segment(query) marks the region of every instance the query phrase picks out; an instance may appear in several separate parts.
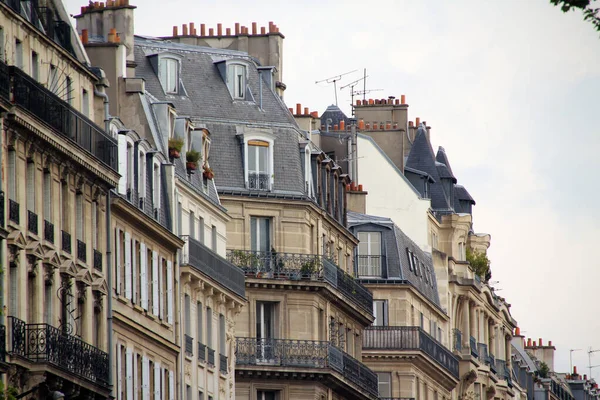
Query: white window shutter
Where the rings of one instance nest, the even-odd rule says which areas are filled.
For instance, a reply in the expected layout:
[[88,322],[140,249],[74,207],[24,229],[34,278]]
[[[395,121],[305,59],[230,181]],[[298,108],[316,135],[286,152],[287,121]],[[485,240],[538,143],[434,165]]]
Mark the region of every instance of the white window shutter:
[[169,373],[169,400],[175,400],[175,394],[174,396],[175,391],[174,384],[175,386],[174,373],[174,372],[170,370]]
[[120,270],[121,266],[120,264],[121,256],[120,258],[121,250],[120,229],[116,227],[115,234],[115,261],[116,281],[116,293],[119,294],[121,293],[121,287]]
[[149,361],[146,356],[143,356],[142,365],[142,400],[150,400],[150,392],[149,394],[150,388],[149,382],[150,380]]
[[159,362],[155,362],[154,367],[154,400],[161,400],[161,371],[160,364]]
[[125,232],[125,261],[124,265],[125,271],[125,297],[130,300],[132,299],[132,280],[131,259],[132,255],[131,246],[131,236],[129,232]]
[[133,383],[133,353],[132,349],[128,347],[126,350],[126,380],[127,378],[126,387],[126,394],[127,400],[132,399],[134,390]]
[[133,365],[133,400],[140,400],[142,399],[138,399],[138,389],[137,389],[142,383],[138,381],[138,376],[139,372],[138,371],[137,356],[134,352],[132,355]]
[[127,190],[126,185],[127,187],[127,144],[126,135],[122,134],[118,134],[118,171],[121,176],[119,180],[118,189],[118,194],[126,195]]
[[140,245],[141,256],[140,259],[140,279],[141,301],[141,305],[143,309],[148,310],[148,295],[147,272],[147,256],[146,245],[142,242]]
[[167,281],[167,321],[169,324],[173,324],[173,265],[171,260],[167,260],[167,278],[166,276]]
[[121,370],[122,370],[123,366],[122,367],[121,356],[122,348],[120,344],[117,344],[116,364],[117,384],[117,399],[120,400],[124,400],[122,394],[122,388],[123,386]]
[[162,257],[161,256],[160,261],[158,268],[159,272],[159,283],[158,281],[159,289],[159,316],[161,320],[164,319],[165,312],[164,295],[164,288],[163,290],[164,284],[163,267],[163,263],[164,261]]
[[152,313],[157,316],[159,315],[159,308],[158,273],[158,251],[152,251],[152,296],[153,308]]
[[137,304],[138,300],[137,295],[138,295],[137,290],[137,277],[138,273],[137,258],[138,253],[137,252],[136,242],[133,238],[131,242],[132,252],[131,262],[132,280],[131,278],[132,284],[132,301]]

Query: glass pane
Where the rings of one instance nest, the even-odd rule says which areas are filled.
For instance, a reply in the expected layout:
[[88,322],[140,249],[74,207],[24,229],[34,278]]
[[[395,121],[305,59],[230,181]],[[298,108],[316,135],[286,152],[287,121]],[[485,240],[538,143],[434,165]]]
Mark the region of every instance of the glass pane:
[[256,148],[258,148],[258,154],[259,162],[258,167],[260,172],[263,173],[268,173],[268,147],[263,147],[261,146]]
[[257,170],[257,152],[258,146],[248,146],[248,170],[250,173],[258,171]]
[[358,236],[359,242],[360,240],[358,247],[358,254],[361,255],[368,255],[368,234],[364,232],[359,232]]
[[258,251],[257,242],[258,231],[257,230],[257,218],[255,217],[251,217],[250,225],[251,225],[250,229],[251,243],[251,250],[254,251]]
[[370,255],[380,255],[381,253],[381,233],[377,232],[373,232],[371,233],[370,234]]
[[377,373],[379,386],[378,388],[380,397],[391,397],[391,373]]
[[167,90],[170,92],[177,92],[177,73],[178,65],[177,61],[173,60],[167,60],[168,66],[168,83]]
[[267,218],[259,218],[259,227],[258,225],[259,232],[258,237],[259,235],[259,251],[265,252],[269,252],[271,250],[270,241],[270,220]]

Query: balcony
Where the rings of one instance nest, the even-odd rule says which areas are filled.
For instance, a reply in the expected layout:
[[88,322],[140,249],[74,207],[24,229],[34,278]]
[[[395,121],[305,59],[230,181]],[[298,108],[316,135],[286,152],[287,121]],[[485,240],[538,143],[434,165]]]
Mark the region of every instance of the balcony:
[[98,271],[102,272],[103,269],[102,254],[101,252],[95,249],[93,251],[93,267]]
[[358,255],[356,258],[356,264],[358,267],[358,274],[360,278],[367,277],[373,277],[382,278],[382,266],[385,265],[385,256],[377,255]]
[[341,374],[347,382],[357,385],[360,389],[377,398],[378,394],[378,384],[377,375],[366,366],[338,348],[325,341],[243,338],[236,338],[236,370],[243,366],[259,366],[307,368],[311,370],[320,369],[324,370],[329,369]]
[[496,365],[496,361],[495,356],[491,353],[489,353],[488,359],[489,365],[491,372],[496,373],[497,371]]
[[91,154],[113,170],[117,170],[117,141],[108,135],[92,121],[74,109],[67,103],[16,67],[9,67],[9,74],[12,79],[10,85],[13,95],[12,102],[28,111],[55,130],[65,138],[72,141]]
[[86,243],[78,239],[77,242],[77,259],[84,263],[88,262],[87,261],[87,247]]
[[54,225],[50,222],[46,220],[44,220],[44,239],[50,243],[54,243]]
[[186,334],[184,335],[185,343],[185,351],[186,355],[191,356],[189,357],[193,356],[193,338]]
[[61,231],[62,235],[62,239],[61,242],[62,246],[62,250],[67,253],[71,254],[72,246],[70,233],[69,233],[65,231]]
[[459,370],[459,360],[449,350],[419,327],[405,326],[370,326],[364,329],[363,338],[363,350],[419,350],[430,357],[449,373],[456,378],[458,378]]
[[479,356],[478,352],[476,339],[474,337],[470,336],[470,352],[472,357],[478,358]]
[[228,250],[226,259],[243,270],[247,277],[270,279],[299,281],[300,280],[325,281],[348,297],[352,303],[371,314],[373,301],[372,294],[362,285],[342,270],[333,262],[324,256],[307,254],[260,252],[240,250]]
[[201,362],[206,362],[206,345],[200,342],[197,343],[198,353],[198,361]]
[[200,242],[188,236],[182,236],[181,239],[185,242],[182,253],[181,265],[189,265],[201,273],[211,278],[241,297],[245,297],[245,278],[243,272],[234,265],[211,250]]
[[226,374],[228,373],[228,357],[222,354],[221,353],[219,359],[220,357],[219,369],[221,373]]
[[27,324],[23,321],[13,317],[8,317],[9,321],[10,345],[10,353],[24,358],[33,363],[44,363],[61,370],[66,371],[80,377],[107,386],[109,377],[108,373],[109,363],[108,354],[74,336],[64,333],[59,329],[47,324]]
[[11,199],[9,199],[9,220],[13,222],[18,225],[20,224],[20,204],[15,201]]
[[458,329],[454,328],[456,329],[453,329],[453,350],[457,351],[460,353],[462,350],[462,332]]
[[209,347],[207,347],[207,355],[208,353],[207,361],[210,366],[215,366],[215,350]]
[[266,191],[270,190],[270,174],[266,173],[248,172],[248,188],[252,190],[261,190]]
[[28,231],[32,233],[37,236],[38,234],[38,215],[34,212],[28,210],[28,221],[27,225],[28,227]]
[[512,388],[512,382],[510,369],[508,365],[505,360],[497,359],[496,360],[496,365],[497,373],[498,377],[507,381],[507,385]]
[[0,97],[6,101],[10,101],[10,82],[9,67],[5,63],[0,61]]

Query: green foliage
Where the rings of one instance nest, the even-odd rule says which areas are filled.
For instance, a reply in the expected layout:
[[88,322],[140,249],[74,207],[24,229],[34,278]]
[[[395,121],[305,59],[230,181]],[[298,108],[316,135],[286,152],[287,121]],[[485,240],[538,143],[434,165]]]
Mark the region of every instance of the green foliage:
[[304,262],[301,266],[301,274],[304,276],[308,276],[313,274],[317,272],[319,264],[318,260],[315,256],[315,258],[311,258],[311,259]]
[[555,6],[559,6],[563,12],[566,12],[577,9],[581,9],[584,16],[584,21],[589,21],[599,33],[600,31],[600,7],[592,7],[592,3],[599,4],[595,2],[598,0],[549,0]]
[[193,149],[192,149],[187,152],[186,153],[186,162],[197,163],[200,159],[201,155],[200,152],[197,151]]
[[487,282],[491,277],[490,261],[487,256],[484,252],[473,251],[467,247],[466,254],[466,258],[475,273],[482,278]]
[[180,138],[172,138],[168,140],[168,147],[169,149],[173,149],[179,152],[180,152],[184,144],[182,139]]
[[16,396],[19,394],[16,388],[15,388],[11,386],[5,387],[4,383],[0,379],[0,400],[16,400]]
[[251,267],[255,268],[259,265],[260,261],[258,255],[240,250],[233,250],[232,255],[235,261],[234,263],[240,267],[244,267],[246,268]]
[[548,375],[550,371],[548,366],[544,361],[540,362],[537,373],[538,377],[543,378],[548,378]]

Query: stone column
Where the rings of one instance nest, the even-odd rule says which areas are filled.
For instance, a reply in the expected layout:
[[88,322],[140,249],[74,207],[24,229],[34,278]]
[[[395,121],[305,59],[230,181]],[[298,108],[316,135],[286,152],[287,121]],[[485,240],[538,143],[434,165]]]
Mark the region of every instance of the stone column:
[[470,320],[469,303],[469,299],[465,296],[462,301],[463,305],[463,327],[462,331],[463,339],[463,348],[469,348],[470,344],[469,338],[470,328]]
[[471,336],[475,338],[477,337],[477,330],[476,325],[477,327],[476,309],[475,304],[470,301],[469,300],[470,318],[470,336]]

